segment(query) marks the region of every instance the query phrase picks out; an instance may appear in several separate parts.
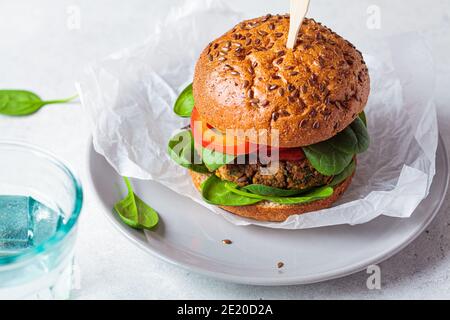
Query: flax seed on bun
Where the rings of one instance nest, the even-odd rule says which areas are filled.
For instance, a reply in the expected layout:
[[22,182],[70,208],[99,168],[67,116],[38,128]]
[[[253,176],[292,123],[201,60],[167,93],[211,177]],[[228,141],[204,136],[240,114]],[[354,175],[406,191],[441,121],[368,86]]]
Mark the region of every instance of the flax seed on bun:
[[367,102],[370,89],[369,74],[361,53],[350,43],[323,25],[311,19],[304,20],[294,51],[285,48],[289,27],[289,15],[275,16],[268,15],[260,18],[244,21],[222,36],[208,45],[201,55],[196,66],[193,85],[196,107],[203,119],[218,130],[223,131],[230,129],[266,129],[269,135],[274,129],[279,131],[279,146],[291,148],[310,145],[329,139],[348,126],[364,108]]

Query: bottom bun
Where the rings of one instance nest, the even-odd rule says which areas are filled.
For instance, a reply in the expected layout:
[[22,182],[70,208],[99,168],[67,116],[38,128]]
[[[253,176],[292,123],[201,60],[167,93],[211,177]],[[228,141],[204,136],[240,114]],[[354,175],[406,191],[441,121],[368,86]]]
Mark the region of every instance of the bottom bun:
[[[292,215],[297,215],[319,210],[331,207],[343,194],[348,188],[351,183],[353,175],[334,188],[334,192],[333,195],[327,198],[304,204],[292,205],[287,205],[275,203],[267,201],[263,201],[254,205],[242,206],[218,206],[221,208],[236,215],[260,221],[277,222],[282,222]],[[190,171],[193,182],[196,188],[201,192],[201,185],[210,175]]]

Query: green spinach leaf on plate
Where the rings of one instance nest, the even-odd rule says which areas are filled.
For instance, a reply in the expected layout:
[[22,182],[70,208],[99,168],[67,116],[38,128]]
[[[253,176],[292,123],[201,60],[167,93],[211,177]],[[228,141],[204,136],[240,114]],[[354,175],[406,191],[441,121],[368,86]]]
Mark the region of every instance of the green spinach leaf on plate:
[[127,187],[128,193],[126,197],[115,204],[114,208],[123,222],[129,226],[136,229],[147,229],[149,230],[155,227],[159,223],[159,218],[157,213],[154,209],[149,206],[141,199],[135,194],[128,178],[124,176],[124,180]]

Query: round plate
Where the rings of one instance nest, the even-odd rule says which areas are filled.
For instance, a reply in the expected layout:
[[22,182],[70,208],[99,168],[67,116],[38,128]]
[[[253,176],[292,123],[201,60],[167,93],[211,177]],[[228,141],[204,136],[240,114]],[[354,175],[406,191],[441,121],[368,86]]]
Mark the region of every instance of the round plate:
[[[123,188],[123,181],[101,155],[97,154],[92,147],[89,153],[89,163],[91,182],[107,215],[115,226],[131,241],[146,251],[167,261],[205,275],[232,282],[259,285],[288,285],[312,283],[340,277],[363,270],[370,265],[379,263],[397,253],[416,238],[427,226],[438,212],[447,191],[449,177],[447,155],[443,141],[440,139],[436,162],[437,172],[428,198],[424,200],[411,217],[407,219],[392,218],[383,216],[363,225],[351,226],[346,225],[304,230],[277,230],[252,226],[248,227],[238,227],[187,198],[179,195],[155,182],[134,180],[135,192],[160,213],[161,221],[156,231],[147,233],[151,241],[147,241],[145,233],[126,227],[112,210],[114,203],[118,201],[118,188]],[[227,246],[221,242],[225,239],[230,239],[233,243]],[[277,265],[281,260],[285,266],[278,270]]]

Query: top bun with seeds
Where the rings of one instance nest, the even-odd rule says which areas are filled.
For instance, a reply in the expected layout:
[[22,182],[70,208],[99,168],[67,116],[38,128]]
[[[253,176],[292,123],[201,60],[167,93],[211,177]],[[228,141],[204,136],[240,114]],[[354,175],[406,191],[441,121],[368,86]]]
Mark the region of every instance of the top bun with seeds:
[[329,139],[348,126],[363,110],[368,100],[370,85],[368,70],[361,54],[352,44],[321,24],[311,19],[304,19],[294,50],[287,49],[286,45],[289,28],[289,15],[268,16],[245,21],[239,24],[230,31],[208,45],[201,55],[196,66],[193,85],[196,108],[204,120],[217,129],[224,132],[228,129],[259,129],[267,130],[269,137],[274,130],[278,130],[280,147],[291,148],[307,146]]

